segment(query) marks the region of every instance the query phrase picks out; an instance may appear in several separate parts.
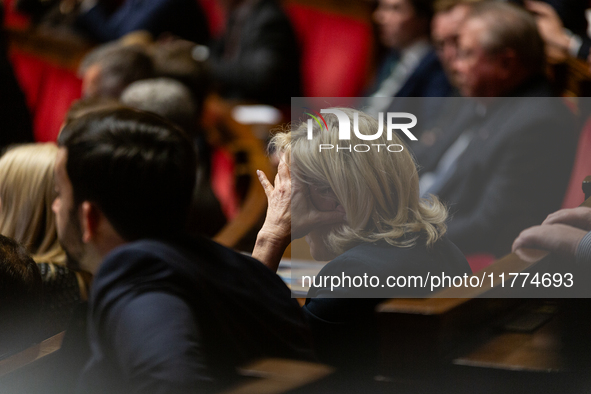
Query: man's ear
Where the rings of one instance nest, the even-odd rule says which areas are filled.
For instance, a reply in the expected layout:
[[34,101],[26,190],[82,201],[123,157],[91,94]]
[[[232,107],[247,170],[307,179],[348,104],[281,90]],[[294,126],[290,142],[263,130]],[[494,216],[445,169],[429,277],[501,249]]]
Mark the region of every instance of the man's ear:
[[80,208],[81,217],[81,221],[82,239],[84,243],[88,243],[96,236],[98,227],[99,226],[102,214],[98,208],[95,204],[88,201],[83,201]]

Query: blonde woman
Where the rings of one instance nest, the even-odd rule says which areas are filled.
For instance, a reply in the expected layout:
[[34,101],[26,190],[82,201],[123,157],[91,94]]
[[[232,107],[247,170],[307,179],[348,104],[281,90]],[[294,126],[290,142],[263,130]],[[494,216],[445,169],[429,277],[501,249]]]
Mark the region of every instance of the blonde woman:
[[[461,276],[471,272],[463,254],[445,237],[447,210],[437,199],[423,200],[419,198],[418,175],[414,161],[401,140],[393,132],[390,140],[385,126],[365,113],[343,108],[337,108],[349,119],[350,139],[341,139],[339,135],[339,119],[333,114],[325,114],[326,125],[304,123],[291,132],[278,133],[271,142],[282,156],[275,182],[271,184],[263,173],[257,173],[267,195],[269,204],[266,220],[258,235],[253,256],[275,271],[283,252],[291,240],[305,236],[315,260],[331,260],[313,280],[303,311],[311,327],[320,360],[343,367],[354,367],[357,372],[371,370],[377,359],[377,333],[374,321],[374,308],[381,299],[403,296],[423,296],[430,290],[409,283],[408,277],[440,274]],[[376,139],[361,138],[357,135],[375,135]],[[394,281],[404,276],[406,283]]]
[[48,335],[64,330],[74,307],[78,301],[85,297],[85,286],[81,277],[65,266],[66,256],[57,239],[55,217],[51,208],[54,197],[54,164],[58,149],[53,143],[29,144],[17,146],[7,151],[0,159],[0,234],[16,240],[24,246],[36,262],[42,274],[44,285],[43,297],[45,318],[45,330]]

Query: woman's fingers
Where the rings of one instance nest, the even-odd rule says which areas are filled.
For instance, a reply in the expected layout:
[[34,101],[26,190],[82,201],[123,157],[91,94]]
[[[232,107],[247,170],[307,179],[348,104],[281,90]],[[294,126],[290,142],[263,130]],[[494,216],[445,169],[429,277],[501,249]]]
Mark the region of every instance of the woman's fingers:
[[270,181],[268,179],[266,175],[263,171],[257,170],[256,172],[259,180],[264,190],[267,197],[268,198],[270,198],[274,188]]

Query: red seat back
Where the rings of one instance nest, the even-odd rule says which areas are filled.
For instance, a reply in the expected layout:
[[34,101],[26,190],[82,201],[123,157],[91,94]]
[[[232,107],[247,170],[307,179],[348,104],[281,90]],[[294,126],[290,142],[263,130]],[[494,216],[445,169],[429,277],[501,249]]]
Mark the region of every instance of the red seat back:
[[14,50],[10,55],[16,77],[24,93],[33,121],[33,128],[35,140],[39,142],[55,141],[59,132],[62,122],[72,102],[81,96],[81,81],[73,71],[60,68],[33,56]]
[[363,21],[297,4],[289,4],[286,10],[291,20],[300,44],[302,55],[302,68],[303,90],[304,95],[308,97],[355,97],[359,95],[365,86],[370,64],[373,40],[371,24],[367,21]]

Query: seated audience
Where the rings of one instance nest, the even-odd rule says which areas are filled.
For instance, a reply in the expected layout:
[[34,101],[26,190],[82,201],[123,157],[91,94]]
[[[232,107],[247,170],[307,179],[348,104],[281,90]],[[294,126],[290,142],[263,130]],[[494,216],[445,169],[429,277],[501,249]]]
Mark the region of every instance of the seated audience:
[[280,279],[257,261],[199,237],[185,237],[183,229],[195,181],[196,159],[191,140],[176,127],[159,116],[142,111],[123,108],[89,113],[67,124],[58,138],[60,148],[56,164],[56,197],[53,206],[57,219],[59,240],[79,268],[94,275],[89,299],[88,332],[92,355],[81,374],[77,391],[83,393],[158,392],[190,393],[198,391],[217,391],[235,382],[237,378],[236,367],[253,359],[264,357],[311,358],[311,350],[301,311]]
[[109,98],[118,99],[123,91],[129,84],[139,80],[153,77],[153,67],[152,60],[143,47],[136,45],[124,45],[118,41],[96,48],[83,59],[79,68],[79,74],[82,79],[82,96],[88,98]]
[[512,242],[522,229],[542,221],[545,216],[560,206],[572,166],[575,148],[574,126],[571,115],[559,99],[549,97],[552,93],[544,77],[544,48],[532,16],[525,11],[507,3],[487,2],[472,5],[469,16],[460,29],[458,59],[453,63],[459,90],[465,96],[473,98],[466,111],[448,124],[443,138],[416,157],[421,169],[421,195],[435,194],[450,207],[452,213],[448,225],[448,237],[465,253],[488,253],[499,257],[509,252]]
[[378,0],[378,7],[374,13],[374,19],[377,24],[381,42],[391,51],[381,66],[375,85],[368,95],[378,99],[368,100],[368,110],[372,115],[385,110],[397,100],[384,100],[383,97],[446,97],[450,92],[451,88],[448,82],[441,64],[429,41],[430,26],[433,15],[433,0]]
[[151,33],[155,38],[165,34],[175,36],[202,44],[207,44],[210,38],[207,21],[199,2],[194,0],[153,0],[147,1],[125,0],[113,12],[109,12],[107,1],[102,0],[82,0],[80,8],[74,26],[81,32],[86,34],[92,39],[102,43],[115,40],[131,32],[139,30],[145,30]]
[[189,89],[179,82],[168,78],[158,78],[139,81],[133,83],[127,87],[121,96],[121,101],[124,105],[155,113],[180,126],[192,139],[198,154],[199,161],[196,184],[193,194],[191,208],[188,219],[189,231],[212,237],[225,225],[226,220],[219,203],[211,189],[210,168],[210,148],[207,144],[203,135],[198,126],[199,117],[196,105]]
[[[336,115],[324,114],[328,126],[326,131],[314,124],[312,141],[307,139],[308,131],[305,123],[289,132],[277,134],[270,143],[283,155],[273,186],[261,171],[258,175],[267,195],[269,206],[265,222],[258,235],[253,255],[275,272],[284,251],[292,239],[306,237],[313,258],[322,261],[331,260],[316,277],[377,276],[382,286],[356,286],[334,283],[312,284],[303,310],[312,331],[320,360],[337,365],[354,374],[374,373],[378,356],[377,330],[374,308],[382,299],[403,296],[424,296],[430,293],[430,288],[412,287],[382,287],[389,277],[432,274],[461,275],[471,272],[467,262],[456,246],[445,237],[447,210],[435,197],[430,201],[419,199],[418,178],[414,161],[406,149],[396,153],[373,150],[363,153],[331,150],[317,151],[320,144],[343,145],[344,140],[339,140],[339,122]],[[378,130],[378,121],[359,111],[359,132],[371,136]],[[403,144],[395,134],[389,142],[384,132],[373,144]],[[334,109],[348,115],[353,128],[354,110]],[[350,146],[365,142],[351,134]]]
[[38,267],[20,244],[9,238],[0,234],[0,359],[22,350],[36,342],[40,339],[38,332],[41,321],[39,317],[41,302],[42,282]]
[[57,237],[55,217],[51,208],[54,197],[54,165],[58,149],[53,143],[45,144],[30,144],[18,146],[11,149],[0,158],[0,234],[15,239],[25,247],[39,267],[43,281],[43,336],[47,338],[64,330],[76,306],[86,294],[86,288],[82,277],[65,267],[66,256],[58,241]]
[[209,61],[213,77],[219,92],[224,98],[238,100],[249,100],[272,105],[288,105],[292,97],[301,97],[300,53],[294,32],[287,16],[277,0],[228,0],[224,2],[227,6],[228,19],[225,35],[212,46]]

